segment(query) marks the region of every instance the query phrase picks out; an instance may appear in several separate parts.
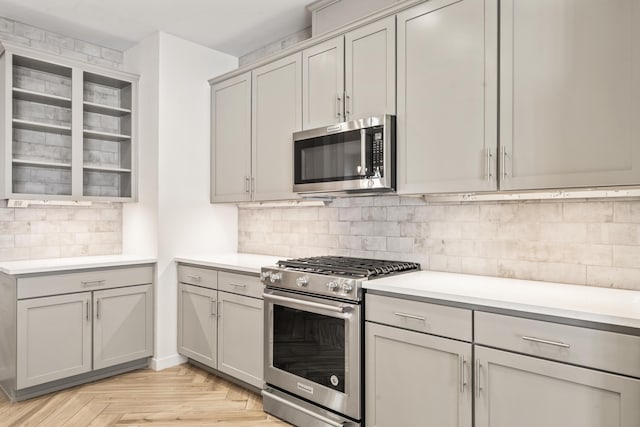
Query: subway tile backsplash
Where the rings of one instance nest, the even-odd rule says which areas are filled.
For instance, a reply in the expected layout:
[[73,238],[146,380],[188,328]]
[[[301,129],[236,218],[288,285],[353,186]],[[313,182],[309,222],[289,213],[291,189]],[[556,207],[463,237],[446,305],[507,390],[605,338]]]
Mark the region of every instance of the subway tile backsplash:
[[241,206],[238,211],[239,251],[293,257],[329,254],[337,255],[410,260],[420,262],[423,269],[629,289],[640,290],[640,201],[568,201],[494,202],[447,204],[428,203],[418,198],[390,196],[337,199],[325,207],[258,208]]

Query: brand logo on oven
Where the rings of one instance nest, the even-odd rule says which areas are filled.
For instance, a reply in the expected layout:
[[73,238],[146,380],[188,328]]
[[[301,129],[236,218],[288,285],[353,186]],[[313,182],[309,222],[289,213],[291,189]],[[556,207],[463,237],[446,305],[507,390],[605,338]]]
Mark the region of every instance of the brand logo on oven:
[[301,383],[297,383],[297,388],[305,392],[313,395],[314,391],[313,387],[311,387],[307,385]]

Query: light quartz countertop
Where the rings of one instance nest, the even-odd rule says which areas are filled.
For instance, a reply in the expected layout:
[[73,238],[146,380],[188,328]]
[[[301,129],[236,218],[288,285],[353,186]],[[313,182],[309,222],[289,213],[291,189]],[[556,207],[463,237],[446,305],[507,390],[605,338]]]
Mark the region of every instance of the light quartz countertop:
[[280,260],[289,258],[290,257],[258,255],[257,254],[235,253],[225,253],[223,254],[203,254],[191,256],[182,256],[174,258],[176,262],[199,265],[222,269],[232,270],[249,273],[259,274],[262,266],[273,266]]
[[65,258],[43,259],[16,261],[0,262],[0,272],[11,275],[34,274],[96,268],[123,266],[145,264],[151,264],[157,262],[156,258],[124,254],[117,255],[95,256]]
[[421,271],[372,280],[365,282],[364,288],[370,291],[382,291],[409,297],[420,297],[538,314],[636,328],[640,328],[640,291],[625,290],[493,277],[428,271]]

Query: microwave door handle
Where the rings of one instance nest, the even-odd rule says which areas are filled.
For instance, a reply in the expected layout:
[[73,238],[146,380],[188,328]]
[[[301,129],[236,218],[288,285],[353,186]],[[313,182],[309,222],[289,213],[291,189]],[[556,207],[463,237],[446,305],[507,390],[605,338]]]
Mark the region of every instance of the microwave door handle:
[[363,177],[367,175],[366,160],[366,129],[364,128],[360,130],[361,142],[361,170],[359,171],[359,175],[363,176]]

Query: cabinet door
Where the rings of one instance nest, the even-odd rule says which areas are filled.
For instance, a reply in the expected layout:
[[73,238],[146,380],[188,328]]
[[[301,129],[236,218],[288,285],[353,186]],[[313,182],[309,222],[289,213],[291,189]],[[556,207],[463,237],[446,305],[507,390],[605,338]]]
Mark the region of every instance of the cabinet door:
[[398,110],[397,120],[398,192],[404,194],[415,193],[465,192],[497,189],[495,164],[497,141],[497,0],[432,0],[411,8],[397,15],[398,35]]
[[178,283],[178,352],[184,356],[202,363],[213,368],[217,368],[217,291],[210,289]]
[[396,46],[395,15],[351,31],[345,35],[345,114],[346,120],[353,120],[381,114],[395,114],[396,84]]
[[500,81],[501,87],[500,140],[503,147],[501,189],[531,189],[640,184],[640,4],[635,0],[567,0],[549,1],[527,0],[503,0],[501,4],[501,41]]
[[292,192],[293,184],[293,152],[292,133],[302,129],[302,66],[301,53],[297,53],[264,66],[253,71],[252,88],[253,92],[252,115],[253,130],[252,135],[253,169],[252,174],[255,178],[254,197],[255,201],[293,199],[298,197]]
[[640,380],[630,378],[497,350],[476,346],[475,351],[478,386],[475,403],[475,418],[477,427],[565,427],[569,426],[592,427],[635,427],[640,425]]
[[264,357],[263,338],[264,334],[263,327],[263,300],[251,298],[224,292],[219,292],[220,308],[220,319],[218,333],[219,359],[218,370],[259,388],[263,388],[263,373]]
[[343,101],[344,91],[344,38],[340,36],[304,50],[303,55],[303,129],[310,129],[344,121]]
[[212,116],[211,131],[212,144],[211,151],[212,158],[211,165],[211,202],[234,202],[251,200],[251,72],[241,75],[212,86],[211,91],[211,112]]
[[17,301],[17,388],[22,389],[51,381],[73,376],[91,371],[91,292],[85,292],[66,295],[22,300]]
[[444,426],[470,427],[472,422],[471,357],[471,344],[367,322],[366,327],[365,358],[366,380],[366,409],[367,425],[378,427]]
[[94,369],[99,369],[139,359],[153,355],[153,304],[152,285],[142,285],[125,288],[115,289],[94,292],[94,347]]

